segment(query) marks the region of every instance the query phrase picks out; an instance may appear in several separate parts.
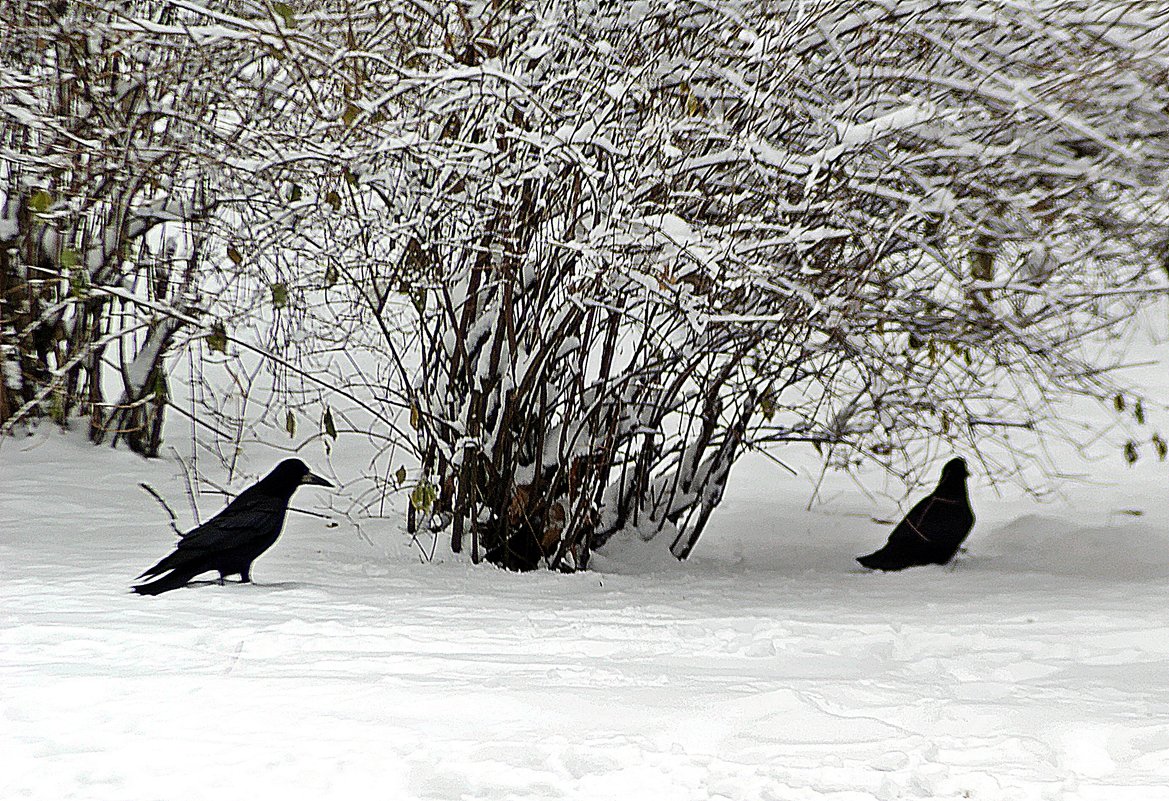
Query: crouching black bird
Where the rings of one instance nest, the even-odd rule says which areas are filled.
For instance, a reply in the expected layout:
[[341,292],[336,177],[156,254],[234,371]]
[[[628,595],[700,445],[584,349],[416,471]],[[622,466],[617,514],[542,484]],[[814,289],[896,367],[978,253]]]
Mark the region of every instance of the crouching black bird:
[[856,560],[866,568],[889,571],[901,570],[911,566],[948,563],[955,555],[972,528],[975,518],[968,499],[966,481],[969,474],[964,459],[956,458],[949,461],[943,468],[940,481],[932,493],[916,504],[892,532],[886,545],[877,551]]
[[333,487],[331,483],[310,471],[306,464],[298,459],[287,459],[278,464],[267,476],[241,493],[218,514],[206,522],[183,535],[172,553],[137,577],[158,579],[132,587],[134,592],[144,595],[157,595],[183,586],[200,573],[215,570],[219,572],[221,583],[227,575],[240,574],[243,583],[251,582],[250,572],[253,561],[275,543],[280,534],[291,497],[298,487],[305,484]]

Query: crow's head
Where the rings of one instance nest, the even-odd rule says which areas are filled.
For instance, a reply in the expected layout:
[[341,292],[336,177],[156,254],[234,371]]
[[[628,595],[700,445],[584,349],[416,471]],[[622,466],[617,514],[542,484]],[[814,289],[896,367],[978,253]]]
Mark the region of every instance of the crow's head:
[[300,485],[317,485],[332,488],[334,485],[324,478],[312,472],[304,462],[296,458],[291,458],[279,463],[264,481],[278,487],[285,488],[290,492]]
[[957,478],[965,478],[969,476],[969,472],[965,460],[961,458],[954,458],[947,462],[943,468],[942,473],[942,478],[952,477]]

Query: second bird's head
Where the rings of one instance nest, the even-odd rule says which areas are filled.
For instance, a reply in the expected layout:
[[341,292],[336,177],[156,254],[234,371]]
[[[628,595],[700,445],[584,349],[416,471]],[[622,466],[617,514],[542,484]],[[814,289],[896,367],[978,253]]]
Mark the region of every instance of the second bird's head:
[[292,490],[301,485],[315,485],[332,488],[333,484],[324,478],[314,473],[310,469],[301,459],[291,458],[280,462],[273,470],[265,480]]
[[944,465],[942,472],[942,477],[956,477],[965,478],[970,475],[965,460],[961,458],[953,458]]

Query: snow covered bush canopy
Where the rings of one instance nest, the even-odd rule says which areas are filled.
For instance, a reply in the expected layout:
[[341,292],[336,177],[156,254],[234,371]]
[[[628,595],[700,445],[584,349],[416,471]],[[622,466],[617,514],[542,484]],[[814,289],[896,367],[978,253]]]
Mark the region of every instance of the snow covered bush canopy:
[[278,286],[325,303],[274,303],[318,335],[318,349],[367,347],[386,368],[347,387],[364,408],[407,409],[420,471],[411,496],[411,524],[450,533],[451,547],[508,567],[574,568],[618,530],[665,538],[679,559],[691,553],[743,449],[810,441],[838,465],[868,457],[901,471],[913,455],[951,441],[967,450],[1042,421],[1046,398],[1112,391],[1095,345],[1165,287],[1169,244],[1165,172],[1169,159],[1169,18],[1146,2],[977,2],[557,1],[448,3],[180,4],[202,46],[218,37],[258,43],[251,75],[281,76],[278,109],[298,135],[295,157],[252,162],[265,185],[296,188],[275,222],[244,208],[235,230],[254,231],[249,264],[275,266],[295,254],[294,280]]
[[742,448],[803,439],[834,448],[843,460],[865,455],[895,461],[919,442],[952,439],[974,448],[1007,425],[1031,425],[1040,415],[1035,391],[1094,391],[1102,387],[1083,340],[1124,321],[1151,290],[1164,288],[1164,171],[1169,142],[1164,43],[1169,27],[1132,4],[650,2],[463,6],[421,64],[390,79],[380,111],[402,146],[367,168],[406,223],[412,266],[429,281],[420,308],[423,377],[411,394],[426,478],[439,496],[433,510],[459,547],[468,529],[490,560],[510,566],[566,565],[623,527],[649,537],[664,531],[679,558],[690,553]]

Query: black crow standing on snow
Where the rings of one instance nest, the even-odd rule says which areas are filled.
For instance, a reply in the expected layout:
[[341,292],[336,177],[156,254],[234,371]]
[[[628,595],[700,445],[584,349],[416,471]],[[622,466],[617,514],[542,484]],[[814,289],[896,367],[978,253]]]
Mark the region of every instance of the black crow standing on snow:
[[949,461],[943,468],[940,481],[932,493],[914,506],[892,532],[886,545],[877,551],[856,560],[866,568],[889,571],[901,570],[911,566],[948,563],[955,555],[972,528],[975,518],[968,499],[966,479],[969,474],[964,459],[956,458]]
[[213,570],[219,571],[221,583],[227,575],[240,574],[243,583],[251,582],[250,572],[253,561],[275,543],[281,532],[291,497],[298,487],[305,484],[332,487],[331,483],[312,472],[304,462],[298,459],[287,459],[278,464],[269,474],[254,485],[246,489],[213,518],[183,535],[172,553],[144,572],[138,578],[162,577],[133,587],[134,592],[144,595],[157,595],[183,586],[199,574]]

